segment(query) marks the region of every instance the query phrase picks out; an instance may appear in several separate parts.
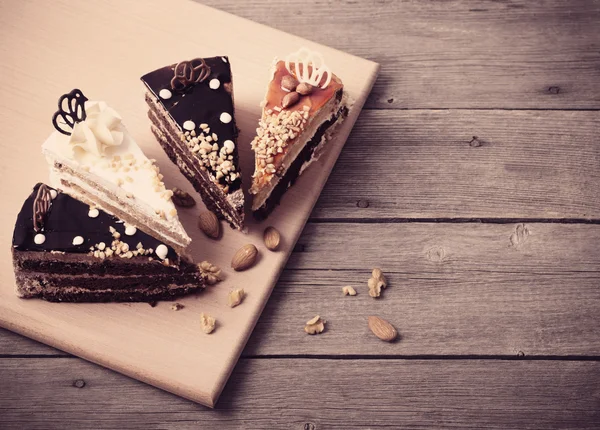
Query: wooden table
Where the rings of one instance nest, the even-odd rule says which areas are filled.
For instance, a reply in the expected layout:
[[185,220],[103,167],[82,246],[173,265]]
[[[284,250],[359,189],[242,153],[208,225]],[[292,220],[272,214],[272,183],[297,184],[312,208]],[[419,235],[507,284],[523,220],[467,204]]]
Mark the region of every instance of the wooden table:
[[[600,2],[592,0],[422,2],[418,0],[320,1],[253,0],[246,2],[210,0],[213,6],[382,63],[381,76],[289,263],[215,411],[211,410],[11,333],[0,330],[0,428],[270,428],[294,429],[363,428],[600,428]],[[378,315],[396,324],[402,338],[391,345],[372,337],[365,322],[368,315]],[[371,268],[380,266],[388,276],[390,285],[379,301],[368,297],[366,284]],[[307,337],[301,330],[305,321],[318,313],[328,321],[326,333]],[[342,297],[341,286],[352,285],[360,292],[357,297]]]

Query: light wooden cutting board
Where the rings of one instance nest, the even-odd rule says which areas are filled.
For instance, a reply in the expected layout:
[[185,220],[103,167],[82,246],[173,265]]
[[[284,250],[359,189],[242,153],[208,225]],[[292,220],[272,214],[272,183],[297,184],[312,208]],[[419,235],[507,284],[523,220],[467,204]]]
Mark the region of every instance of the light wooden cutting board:
[[[186,0],[168,1],[36,1],[16,0],[0,2],[0,178],[3,192],[0,229],[0,325],[14,331],[197,402],[213,407],[246,343],[295,244],[373,84],[379,65]],[[196,227],[197,208],[178,211],[185,227],[193,240],[192,253],[196,261],[208,260],[223,268],[227,279],[199,294],[178,300],[186,307],[175,313],[165,301],[153,308],[147,304],[60,304],[16,298],[10,251],[15,216],[36,182],[48,180],[47,166],[39,150],[44,139],[53,131],[51,120],[59,96],[78,87],[91,99],[105,100],[120,113],[129,129],[150,158],[157,158],[168,187],[178,186],[193,193],[193,189],[159,148],[149,129],[140,75],[162,66],[198,56],[228,55],[233,69],[236,115],[241,134],[239,141],[245,189],[254,167],[249,144],[256,127],[273,57],[283,58],[303,45],[321,51],[333,71],[341,77],[355,105],[322,159],[313,165],[287,193],[282,204],[264,223],[248,222],[248,235],[225,228],[224,238],[216,242],[205,238]],[[257,266],[239,274],[229,268],[232,253],[246,243],[255,243],[261,253]],[[284,238],[280,252],[269,252],[262,243],[262,233],[267,224],[277,227]],[[199,314],[204,311],[216,317],[219,323],[214,334],[206,335],[200,331]],[[225,302],[231,288],[243,287],[248,294],[243,304],[231,310]],[[298,336],[303,336],[303,326],[298,326]]]

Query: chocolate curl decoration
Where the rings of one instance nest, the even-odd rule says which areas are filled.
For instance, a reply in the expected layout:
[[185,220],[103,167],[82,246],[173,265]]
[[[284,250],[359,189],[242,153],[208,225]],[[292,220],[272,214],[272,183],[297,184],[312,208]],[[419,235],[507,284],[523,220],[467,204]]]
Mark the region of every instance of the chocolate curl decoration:
[[35,232],[43,231],[46,216],[48,213],[52,204],[52,197],[49,188],[45,184],[41,184],[38,190],[35,198],[33,204],[33,227]]
[[[88,100],[79,89],[74,89],[69,93],[65,94],[59,98],[58,105],[59,110],[53,114],[52,122],[57,131],[68,136],[70,136],[75,123],[85,121],[86,117],[85,104]],[[62,122],[58,123],[58,118],[62,119]]]
[[199,83],[205,81],[211,73],[211,69],[202,58],[197,58],[190,61],[183,61],[178,63],[174,68],[174,75],[171,81],[171,89],[180,91],[185,89],[190,83]]

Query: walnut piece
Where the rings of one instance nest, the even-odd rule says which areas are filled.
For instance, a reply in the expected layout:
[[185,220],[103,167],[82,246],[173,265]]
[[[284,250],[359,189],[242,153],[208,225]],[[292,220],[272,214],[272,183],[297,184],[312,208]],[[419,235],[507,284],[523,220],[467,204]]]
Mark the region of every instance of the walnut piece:
[[216,322],[215,318],[207,314],[203,313],[201,313],[200,318],[201,327],[203,332],[207,334],[209,334],[213,332],[215,328],[216,324]]
[[376,298],[380,297],[381,293],[381,289],[387,287],[387,281],[380,268],[375,268],[372,272],[372,277],[368,280],[369,294],[371,297]]
[[304,328],[305,332],[311,335],[322,333],[324,330],[326,321],[322,319],[319,315],[318,315],[313,318],[307,322]]
[[228,296],[228,305],[232,308],[238,306],[243,300],[245,296],[245,293],[243,289],[238,288],[230,292]]
[[203,261],[198,265],[202,277],[208,285],[213,285],[222,280],[220,276],[221,274],[221,269],[217,266],[207,261]]

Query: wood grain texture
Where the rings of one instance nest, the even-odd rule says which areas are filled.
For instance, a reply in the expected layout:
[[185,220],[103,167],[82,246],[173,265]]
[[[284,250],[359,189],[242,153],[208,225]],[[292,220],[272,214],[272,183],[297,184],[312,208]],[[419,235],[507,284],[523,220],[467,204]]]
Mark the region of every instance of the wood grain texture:
[[[600,225],[537,224],[478,224],[402,223],[395,224],[310,224],[306,229],[244,351],[244,356],[285,355],[319,355],[412,356],[416,355],[507,356],[600,356],[600,336],[596,330],[600,305],[600,262],[599,256]],[[39,354],[61,354],[55,350],[4,333],[0,338],[0,353],[10,355]],[[400,334],[400,340],[391,344],[381,342],[368,331],[366,320],[369,315],[378,315],[394,323]],[[381,267],[388,278],[389,286],[378,300],[368,297],[366,283],[372,267]],[[317,314],[327,320],[327,331],[320,336],[307,336],[303,331],[304,322]],[[343,296],[340,288],[345,285],[353,285],[358,292],[356,297]],[[160,303],[153,311],[158,315],[169,303]],[[194,310],[180,310],[182,319]]]
[[91,428],[119,429],[209,428],[230,429],[338,429],[393,428],[412,429],[435,428],[488,429],[561,428],[598,429],[600,420],[600,362],[442,360],[317,360],[313,359],[255,360],[241,359],[215,411],[178,398],[112,372],[75,359],[57,358],[53,359],[0,359],[0,379],[6,384],[0,392],[0,415],[3,429],[20,429],[25,418],[28,429]]
[[425,111],[365,111],[349,140],[311,217],[316,218],[552,218],[600,219],[600,112],[477,111],[447,110]]
[[[350,1],[310,0],[291,2],[284,0],[251,0],[241,5],[237,0],[203,0],[203,2],[233,13],[372,60],[384,65],[378,81],[367,103],[369,108],[473,108],[600,109],[600,33],[596,29],[600,18],[600,3],[592,0],[534,0],[451,0],[447,1],[393,0]],[[334,17],[324,25],[323,17]]]

